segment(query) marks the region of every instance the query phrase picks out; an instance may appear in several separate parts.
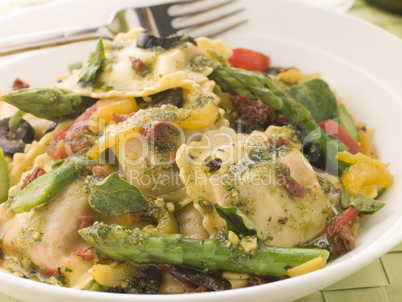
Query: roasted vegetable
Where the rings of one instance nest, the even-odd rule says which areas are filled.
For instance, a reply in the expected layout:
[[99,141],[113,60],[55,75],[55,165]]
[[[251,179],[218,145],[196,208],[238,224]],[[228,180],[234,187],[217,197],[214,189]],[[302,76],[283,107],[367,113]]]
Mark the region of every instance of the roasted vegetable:
[[243,273],[278,276],[286,274],[286,267],[294,267],[320,256],[326,260],[330,253],[326,250],[298,248],[281,248],[264,244],[259,244],[252,254],[236,247],[227,247],[225,242],[212,239],[186,239],[180,234],[153,234],[136,229],[131,229],[116,225],[107,225],[103,223],[97,223],[90,227],[79,230],[79,233],[84,240],[96,249],[117,260],[130,260],[139,263],[168,263],[189,265],[197,268],[215,271],[223,269]]
[[6,118],[0,121],[0,148],[2,148],[5,156],[12,156],[16,153],[23,153],[26,145],[32,142],[34,138],[34,130],[29,123],[22,119],[17,122],[13,123],[15,129],[12,131],[10,128],[10,118]]
[[251,100],[260,100],[273,109],[278,109],[282,108],[282,100],[279,96],[283,93],[273,82],[270,78],[258,72],[248,71],[242,69],[226,67],[219,67],[214,69],[214,72],[208,77],[215,81],[224,91],[229,93],[232,95],[237,95],[246,94]]
[[180,86],[179,88],[170,89],[157,94],[150,96],[152,97],[152,101],[146,106],[146,108],[150,108],[161,107],[162,105],[169,104],[179,107],[182,105],[183,101],[183,90]]
[[300,141],[304,144],[309,143],[319,143],[320,147],[320,158],[324,165],[326,170],[334,174],[340,174],[343,170],[335,156],[339,151],[347,151],[348,149],[342,142],[333,139],[322,130],[317,124],[308,109],[301,103],[297,101],[291,96],[285,93],[268,77],[262,73],[246,71],[239,69],[227,67],[218,67],[214,71],[209,77],[213,80],[225,91],[233,95],[245,94],[252,99],[260,99],[269,106],[275,109],[276,114],[281,114],[289,117],[288,123],[293,125],[302,130],[307,135]]
[[54,169],[42,175],[31,182],[21,191],[16,195],[15,199],[10,208],[15,213],[20,213],[28,211],[34,207],[50,200],[60,192],[69,183],[76,177],[81,170],[85,168],[88,161],[84,158],[79,158],[75,160],[67,161],[58,166]]
[[185,284],[186,284],[198,287],[201,286],[211,291],[215,291],[226,290],[231,289],[231,283],[223,277],[209,273],[199,270],[181,267],[177,265],[172,264],[170,267],[169,272],[178,280]]
[[30,113],[37,117],[50,120],[55,122],[59,122],[68,119],[74,119],[82,113],[95,102],[93,99],[82,97],[73,93],[68,93],[62,90],[53,88],[29,88],[19,90],[0,97],[0,101],[4,101],[14,106],[27,113]]

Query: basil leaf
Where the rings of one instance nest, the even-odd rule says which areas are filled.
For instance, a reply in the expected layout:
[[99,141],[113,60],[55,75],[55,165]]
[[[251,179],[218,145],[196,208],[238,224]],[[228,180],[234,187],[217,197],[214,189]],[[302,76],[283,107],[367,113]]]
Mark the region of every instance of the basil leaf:
[[334,119],[338,117],[337,110],[337,103],[335,95],[332,92],[326,82],[320,79],[315,79],[296,85],[292,86],[289,91],[289,94],[297,101],[304,105],[311,113],[314,119],[318,123],[330,119]]
[[91,188],[92,192],[89,198],[89,203],[92,208],[100,212],[106,216],[110,217],[122,215],[131,212],[137,212],[146,209],[148,204],[145,198],[138,188],[126,181],[120,178],[116,172],[108,176],[100,185],[96,185]]
[[342,187],[342,192],[341,197],[340,204],[342,208],[347,208],[351,206],[353,206],[360,211],[361,211],[367,214],[371,214],[381,209],[385,206],[385,203],[380,201],[371,199],[359,194],[360,195],[353,195],[349,193],[345,187]]
[[228,232],[231,231],[237,235],[241,235],[248,236],[257,235],[258,238],[263,239],[267,239],[263,235],[261,231],[256,228],[251,220],[246,217],[242,212],[235,207],[223,207],[217,204],[216,203],[215,209],[220,217],[222,217],[226,222]]
[[103,66],[105,62],[106,58],[104,50],[104,46],[102,40],[103,39],[99,39],[97,46],[94,52],[83,69],[81,78],[79,80],[80,83],[84,86],[92,85],[95,84],[98,78],[102,71]]

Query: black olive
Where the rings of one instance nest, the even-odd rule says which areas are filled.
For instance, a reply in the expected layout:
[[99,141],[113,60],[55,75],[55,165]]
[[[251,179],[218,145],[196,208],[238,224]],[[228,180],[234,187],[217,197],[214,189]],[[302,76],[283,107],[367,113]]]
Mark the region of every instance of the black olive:
[[185,284],[196,286],[202,286],[209,290],[213,291],[226,290],[231,289],[231,283],[226,279],[222,277],[209,273],[200,270],[194,269],[184,268],[177,265],[172,264],[170,267],[169,272],[178,280]]
[[34,130],[29,123],[22,119],[17,128],[16,135],[14,139],[10,140],[10,131],[9,124],[10,118],[6,118],[0,121],[0,148],[2,148],[6,156],[11,156],[16,153],[20,153],[24,152],[25,146],[33,141],[34,137]]
[[137,47],[142,48],[149,49],[147,48],[161,47],[167,49],[168,49],[177,45],[180,41],[194,43],[192,44],[197,45],[195,40],[193,38],[186,35],[175,36],[163,37],[158,37],[151,35],[149,31],[148,30],[144,30],[139,33],[137,39]]
[[52,122],[54,123],[51,123],[49,127],[47,129],[45,133],[46,134],[52,132],[56,128],[58,124],[56,122]]
[[175,88],[164,91],[156,94],[152,96],[152,101],[145,107],[148,108],[153,108],[160,107],[163,105],[168,104],[173,105],[177,107],[181,107],[183,100],[183,90],[180,86],[179,88]]

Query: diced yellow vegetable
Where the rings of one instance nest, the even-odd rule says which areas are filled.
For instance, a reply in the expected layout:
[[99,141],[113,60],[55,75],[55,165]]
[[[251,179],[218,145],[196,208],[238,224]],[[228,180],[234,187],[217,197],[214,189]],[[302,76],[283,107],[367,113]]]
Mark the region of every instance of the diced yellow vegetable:
[[97,264],[92,267],[89,271],[89,273],[96,282],[103,286],[110,287],[115,287],[122,286],[122,282],[126,281],[127,279],[132,278],[139,275],[140,272],[138,268],[135,267],[127,262],[123,263],[117,263],[115,262],[111,264]]
[[370,138],[366,132],[361,130],[358,132],[360,139],[361,148],[364,154],[372,158],[377,159],[378,159],[378,156],[377,151],[375,147]]
[[113,120],[113,113],[120,114],[129,114],[137,111],[137,104],[135,98],[131,97],[126,98],[120,98],[102,99],[97,102],[97,111],[90,117],[89,123],[91,131],[96,132],[103,129],[105,125],[106,125]]
[[319,256],[319,257],[313,259],[309,261],[297,266],[293,268],[288,269],[286,274],[291,277],[294,277],[308,273],[324,268],[326,265],[326,259],[323,258]]
[[280,80],[286,82],[296,84],[307,80],[307,77],[298,70],[296,69],[289,69],[289,70],[279,73],[278,76]]
[[382,188],[392,186],[394,177],[388,170],[388,165],[384,164],[380,160],[374,159],[364,154],[360,153],[354,155],[345,151],[337,154],[338,159],[344,162],[352,164],[343,174],[341,179],[343,184],[350,193],[356,195],[361,194],[367,197],[371,197],[373,192],[373,185],[378,186]]

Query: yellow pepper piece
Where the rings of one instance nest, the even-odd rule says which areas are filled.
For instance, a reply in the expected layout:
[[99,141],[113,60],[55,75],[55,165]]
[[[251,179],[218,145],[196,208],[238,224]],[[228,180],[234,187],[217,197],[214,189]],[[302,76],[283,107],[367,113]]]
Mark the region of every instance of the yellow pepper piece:
[[106,125],[113,120],[113,113],[120,114],[129,114],[138,111],[136,100],[132,96],[127,98],[122,98],[100,99],[97,103],[97,111],[90,117],[89,123],[91,131],[96,132],[103,129],[105,125]]
[[358,132],[360,139],[361,148],[364,154],[372,158],[377,159],[378,159],[378,157],[376,149],[370,138],[365,131],[360,131],[362,130],[358,131]]
[[337,158],[341,161],[352,164],[344,173],[341,178],[343,184],[350,193],[356,195],[360,194],[367,197],[372,198],[373,185],[381,187],[388,187],[392,185],[394,177],[388,170],[388,165],[384,164],[380,160],[374,159],[364,154],[360,153],[354,155],[345,151],[337,154]]
[[291,277],[295,277],[301,275],[321,269],[325,267],[326,265],[326,259],[323,258],[319,256],[319,257],[313,259],[309,261],[297,266],[293,268],[288,269],[286,274]]
[[307,77],[298,70],[296,69],[289,69],[289,70],[279,73],[278,76],[280,80],[285,82],[292,83],[296,84],[307,80]]
[[117,263],[116,262],[109,264],[97,264],[92,267],[89,271],[89,273],[94,280],[98,283],[103,286],[110,287],[115,287],[122,286],[125,281],[130,278],[134,276],[139,276],[140,272],[138,268],[126,262],[124,263]]

